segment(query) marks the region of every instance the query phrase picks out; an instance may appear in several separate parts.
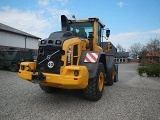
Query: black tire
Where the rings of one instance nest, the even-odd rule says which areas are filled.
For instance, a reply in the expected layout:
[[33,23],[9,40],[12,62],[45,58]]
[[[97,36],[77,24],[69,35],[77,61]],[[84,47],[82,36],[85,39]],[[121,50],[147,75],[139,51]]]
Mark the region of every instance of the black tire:
[[19,66],[17,64],[13,63],[10,67],[11,71],[14,72],[18,72],[19,68]]
[[114,82],[115,78],[115,68],[113,66],[112,69],[108,70],[107,71],[106,80],[105,85],[112,86]]
[[104,87],[105,76],[105,72],[104,65],[101,63],[99,63],[98,66],[96,76],[95,78],[89,79],[88,84],[88,85],[83,91],[83,96],[87,99],[94,101],[98,101],[102,96],[103,91]]
[[47,93],[51,93],[59,91],[58,90],[58,88],[51,87],[40,84],[39,83],[40,88]]
[[116,69],[115,73],[114,82],[117,82],[118,80],[118,66],[119,65],[115,66],[115,71]]

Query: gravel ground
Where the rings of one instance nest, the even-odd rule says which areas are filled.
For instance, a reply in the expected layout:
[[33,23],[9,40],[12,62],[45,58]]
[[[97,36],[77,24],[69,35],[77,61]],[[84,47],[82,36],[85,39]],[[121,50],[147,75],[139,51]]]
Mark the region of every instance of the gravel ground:
[[62,90],[57,93],[47,94],[41,90],[37,84],[33,84],[29,82],[22,80],[17,77],[17,73],[9,72],[11,71],[0,70],[0,120],[160,120],[160,78],[146,78],[147,79],[153,79],[153,81],[156,81],[156,88],[153,83],[150,85],[151,82],[144,82],[145,78],[141,78],[135,71],[138,64],[120,64],[119,67],[120,72],[119,73],[119,81],[112,86],[105,86],[103,97],[97,102],[93,102],[82,99],[79,91]]

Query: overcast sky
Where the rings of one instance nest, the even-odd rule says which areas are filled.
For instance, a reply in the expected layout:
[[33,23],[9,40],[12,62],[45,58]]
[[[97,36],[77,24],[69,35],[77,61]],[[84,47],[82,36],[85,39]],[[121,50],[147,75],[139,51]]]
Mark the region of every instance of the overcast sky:
[[152,39],[156,38],[160,39],[160,0],[0,0],[0,23],[2,23],[10,26],[37,36],[43,38],[47,38],[52,32],[61,30],[60,17],[61,14],[65,14],[69,19],[73,15],[75,15],[77,19],[92,17],[96,17],[100,18],[101,22],[105,24],[107,29],[108,27],[111,31],[111,34],[109,40],[116,46],[118,43],[128,50],[130,46],[134,43],[138,43],[145,44]]

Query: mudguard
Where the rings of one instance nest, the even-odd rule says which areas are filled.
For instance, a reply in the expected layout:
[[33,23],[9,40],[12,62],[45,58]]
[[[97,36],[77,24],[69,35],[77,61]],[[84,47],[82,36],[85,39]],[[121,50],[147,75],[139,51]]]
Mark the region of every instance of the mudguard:
[[112,69],[115,63],[115,62],[114,58],[112,58],[106,57],[106,59],[107,71]]
[[114,66],[115,71],[118,71],[118,64],[116,63],[115,62],[114,58],[106,57],[106,59],[107,71],[112,69]]
[[[100,62],[104,64],[105,72],[106,70],[106,62],[104,61],[106,61],[105,57],[105,53],[101,52],[89,51],[82,51],[80,59],[80,65],[86,66],[89,72],[89,78],[93,78],[96,77],[96,70],[97,72],[98,63]],[[93,54],[97,55],[96,58],[96,59],[92,60],[94,59],[88,60],[90,59],[87,59],[88,54]]]

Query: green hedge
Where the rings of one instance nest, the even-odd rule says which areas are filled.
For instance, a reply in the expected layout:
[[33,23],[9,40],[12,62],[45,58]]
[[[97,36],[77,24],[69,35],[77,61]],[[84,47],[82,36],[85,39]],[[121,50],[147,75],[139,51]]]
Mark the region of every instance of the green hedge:
[[138,72],[140,76],[141,74],[141,77],[143,73],[145,73],[149,76],[160,76],[160,64],[154,64],[148,63],[150,64],[140,64],[138,68]]

